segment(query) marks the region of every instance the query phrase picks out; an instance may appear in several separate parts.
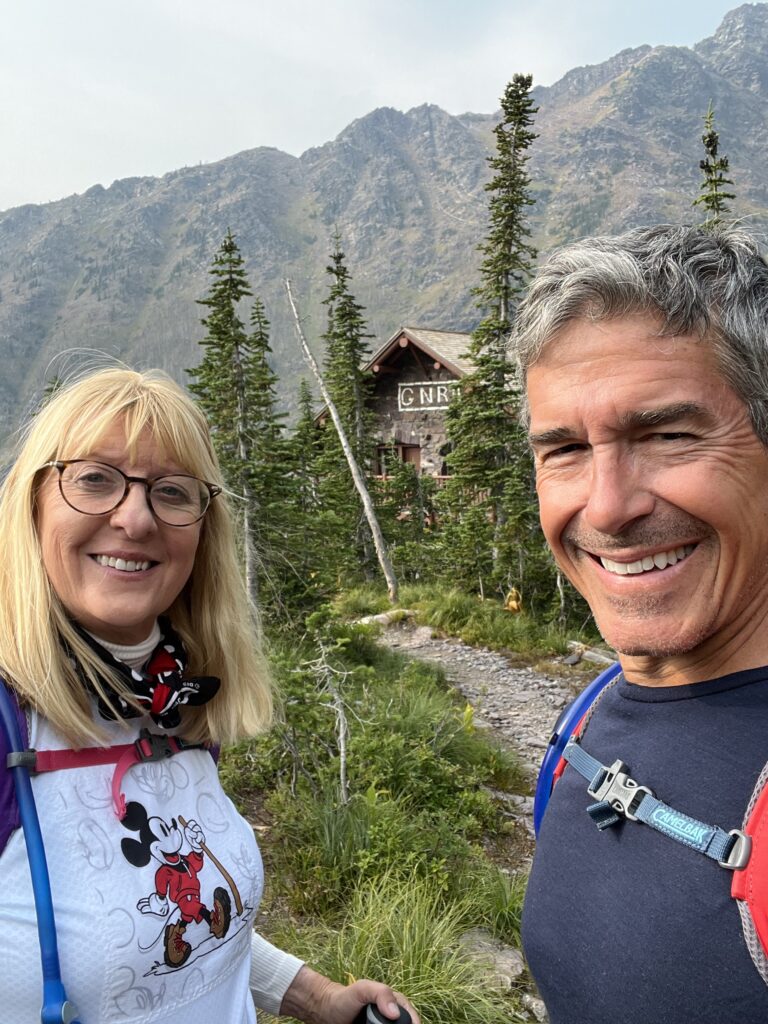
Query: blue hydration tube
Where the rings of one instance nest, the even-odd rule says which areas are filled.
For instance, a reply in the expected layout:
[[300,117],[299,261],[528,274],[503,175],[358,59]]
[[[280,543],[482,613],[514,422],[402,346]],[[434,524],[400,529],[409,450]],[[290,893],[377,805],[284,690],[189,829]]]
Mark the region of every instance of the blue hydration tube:
[[579,722],[598,695],[621,671],[621,666],[617,661],[602,672],[563,710],[556,723],[541,765],[535,792],[533,817],[535,834],[538,838],[541,823],[552,791],[554,773],[559,762],[566,744]]
[[[61,976],[50,882],[42,836],[28,769],[20,764],[11,768],[29,861],[37,919],[43,981],[43,1002],[40,1019],[42,1024],[79,1024],[75,1007],[67,998]],[[15,714],[7,689],[0,679],[0,724],[7,737],[10,750],[20,754],[24,749]]]

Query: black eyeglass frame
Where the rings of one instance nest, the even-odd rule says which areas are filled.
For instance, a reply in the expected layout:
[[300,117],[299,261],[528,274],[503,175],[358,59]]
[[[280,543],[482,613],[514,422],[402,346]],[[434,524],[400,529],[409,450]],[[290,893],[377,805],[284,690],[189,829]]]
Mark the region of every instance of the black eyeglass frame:
[[[147,503],[154,517],[165,525],[181,528],[193,525],[203,519],[207,513],[214,498],[222,492],[222,488],[214,484],[186,473],[163,474],[154,478],[146,478],[127,475],[116,466],[91,459],[72,459],[70,460],[53,460],[44,464],[41,468],[55,468],[58,472],[59,490],[62,498],[69,507],[81,514],[92,516],[108,515],[115,511],[126,499],[129,493],[131,483],[143,484],[146,490]],[[125,482],[124,493],[114,506],[102,512],[87,512],[74,506],[66,497],[63,486],[63,472],[69,465],[91,463],[113,471],[122,476]],[[204,485],[209,491],[209,501],[201,515],[187,523],[169,523],[158,514],[152,502],[151,489],[154,484],[169,477],[181,477],[194,480]]]

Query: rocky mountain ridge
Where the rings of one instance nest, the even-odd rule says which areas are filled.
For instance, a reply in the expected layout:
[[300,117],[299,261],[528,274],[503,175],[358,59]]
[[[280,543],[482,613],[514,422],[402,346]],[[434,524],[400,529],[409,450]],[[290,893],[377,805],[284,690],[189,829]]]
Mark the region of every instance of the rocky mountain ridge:
[[[184,369],[199,362],[200,308],[194,302],[207,291],[207,268],[228,227],[236,234],[255,291],[263,298],[273,326],[272,343],[287,402],[303,369],[283,289],[288,276],[306,314],[308,336],[318,339],[324,324],[325,268],[333,231],[340,231],[358,297],[378,342],[407,322],[447,330],[471,330],[478,318],[471,289],[477,284],[478,244],[486,230],[488,155],[493,152],[495,115],[453,115],[426,103],[407,112],[382,107],[348,125],[334,140],[296,157],[263,146],[214,163],[172,171],[160,178],[129,178],[48,204],[24,206],[0,213],[0,355],[5,371],[0,380],[0,435],[6,435],[38,400],[46,380],[107,356],[138,365],[158,365],[184,381]],[[645,223],[696,219],[690,204],[698,189],[703,114],[712,99],[723,150],[730,158],[737,197],[732,211],[761,235],[768,224],[766,97],[768,90],[768,3],[742,5],[727,15],[715,34],[692,47],[643,46],[623,51],[599,65],[574,69],[549,88],[536,88],[538,138],[531,149],[530,170],[537,202],[531,213],[535,242],[542,250],[591,232],[612,232]]]

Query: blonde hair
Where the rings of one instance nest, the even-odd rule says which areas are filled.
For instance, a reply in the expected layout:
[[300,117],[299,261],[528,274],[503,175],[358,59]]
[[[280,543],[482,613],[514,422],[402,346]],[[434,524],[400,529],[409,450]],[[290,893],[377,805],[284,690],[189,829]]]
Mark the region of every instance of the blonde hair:
[[[117,422],[125,428],[127,450],[133,458],[142,432],[149,430],[163,454],[200,479],[224,486],[204,416],[185,392],[161,371],[138,372],[122,368],[101,370],[59,389],[29,424],[21,438],[17,458],[1,488],[0,504],[0,666],[23,702],[35,707],[75,746],[105,739],[94,719],[87,693],[61,641],[73,651],[89,683],[107,701],[111,687],[125,697],[127,689],[79,636],[52,586],[44,569],[36,522],[36,497],[41,480],[40,469],[49,461],[87,456]],[[191,577],[167,613],[187,648],[190,674],[219,676],[222,684],[216,697],[202,708],[183,708],[181,733],[190,741],[226,743],[258,733],[268,726],[272,708],[269,675],[262,652],[258,618],[246,595],[236,551],[232,516],[225,493],[214,498],[203,521]]]

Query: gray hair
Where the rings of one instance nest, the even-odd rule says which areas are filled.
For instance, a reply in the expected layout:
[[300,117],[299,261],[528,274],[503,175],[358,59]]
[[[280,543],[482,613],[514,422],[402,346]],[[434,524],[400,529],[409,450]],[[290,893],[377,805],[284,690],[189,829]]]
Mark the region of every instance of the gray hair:
[[[541,267],[519,308],[512,341],[523,385],[529,368],[569,322],[576,320],[601,321],[645,313],[659,319],[661,336],[696,335],[712,344],[725,379],[745,403],[756,435],[768,446],[768,267],[754,240],[744,230],[732,227],[715,229],[663,225],[635,230],[619,236],[588,238],[554,251]],[[521,412],[527,421],[527,405]]]

